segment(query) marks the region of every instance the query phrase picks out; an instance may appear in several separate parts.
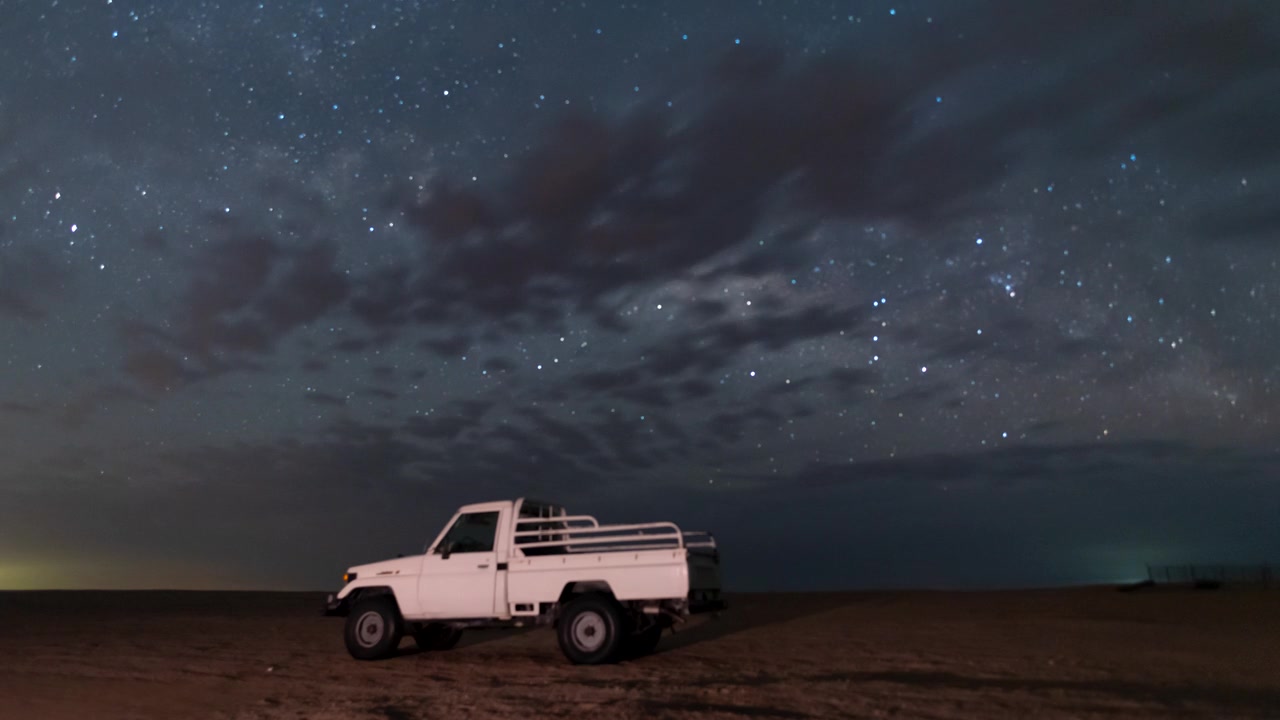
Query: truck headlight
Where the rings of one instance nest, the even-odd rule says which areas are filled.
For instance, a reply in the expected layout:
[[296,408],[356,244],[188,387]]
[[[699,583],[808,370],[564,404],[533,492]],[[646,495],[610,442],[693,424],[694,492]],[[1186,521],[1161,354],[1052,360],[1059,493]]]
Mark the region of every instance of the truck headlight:
[[349,583],[353,581],[357,578],[357,573],[353,572],[347,572],[343,574],[343,580],[344,584]]

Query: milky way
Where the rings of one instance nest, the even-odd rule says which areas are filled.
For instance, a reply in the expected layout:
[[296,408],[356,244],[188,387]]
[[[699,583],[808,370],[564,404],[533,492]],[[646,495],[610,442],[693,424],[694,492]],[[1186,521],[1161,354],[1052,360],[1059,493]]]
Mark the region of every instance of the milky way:
[[731,583],[754,588],[1093,582],[1140,576],[1144,563],[1275,560],[1280,363],[1280,216],[1274,204],[1280,154],[1280,15],[1266,2],[1179,7],[1106,3],[844,3],[238,2],[173,4],[109,0],[21,5],[0,34],[0,586],[327,587],[345,565],[419,547],[459,503],[530,494],[624,521],[659,516],[718,531]]

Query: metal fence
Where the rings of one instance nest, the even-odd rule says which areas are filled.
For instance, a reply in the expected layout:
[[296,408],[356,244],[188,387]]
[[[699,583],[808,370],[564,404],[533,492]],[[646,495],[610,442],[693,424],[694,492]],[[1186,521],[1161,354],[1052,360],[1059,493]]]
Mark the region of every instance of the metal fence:
[[1155,584],[1182,585],[1211,584],[1219,584],[1223,586],[1245,586],[1275,588],[1280,586],[1280,567],[1266,564],[1252,565],[1226,564],[1184,564],[1180,565],[1147,565],[1148,579]]

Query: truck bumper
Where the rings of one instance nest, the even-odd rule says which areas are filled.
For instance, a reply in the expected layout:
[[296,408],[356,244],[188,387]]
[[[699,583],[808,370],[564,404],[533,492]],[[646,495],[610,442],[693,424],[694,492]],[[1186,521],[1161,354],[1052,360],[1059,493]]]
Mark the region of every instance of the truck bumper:
[[347,598],[338,599],[335,593],[330,593],[327,598],[325,609],[322,615],[329,616],[346,616],[350,610],[347,602]]
[[700,590],[691,592],[688,599],[688,610],[690,614],[697,614],[724,611],[728,605],[718,590]]

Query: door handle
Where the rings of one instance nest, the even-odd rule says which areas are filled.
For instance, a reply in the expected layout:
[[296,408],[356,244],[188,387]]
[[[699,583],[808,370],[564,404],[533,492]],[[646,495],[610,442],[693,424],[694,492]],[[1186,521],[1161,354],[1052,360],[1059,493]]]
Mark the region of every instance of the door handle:
[[483,563],[485,564],[481,564],[477,565],[477,568],[482,569],[488,568],[490,565],[487,563]]

